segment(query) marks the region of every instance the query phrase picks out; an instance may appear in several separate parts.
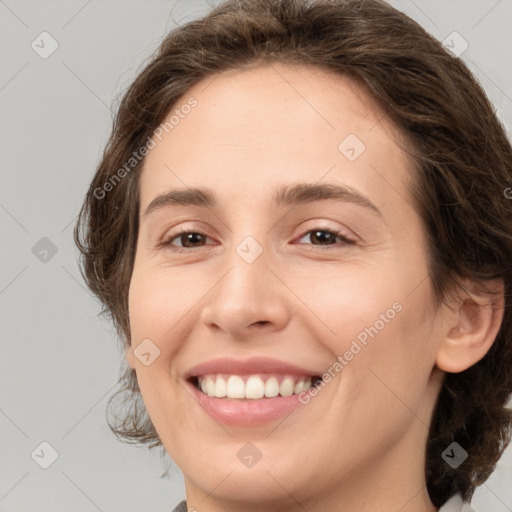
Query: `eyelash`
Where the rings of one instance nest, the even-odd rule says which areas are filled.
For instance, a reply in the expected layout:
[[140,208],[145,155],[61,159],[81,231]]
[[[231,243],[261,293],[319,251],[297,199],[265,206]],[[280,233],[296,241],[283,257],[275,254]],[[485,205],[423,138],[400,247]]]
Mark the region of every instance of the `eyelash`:
[[[185,234],[198,234],[204,237],[209,238],[206,234],[200,231],[185,230],[177,232],[162,240],[158,247],[167,248],[175,252],[182,253],[189,252],[199,247],[194,247],[186,248],[172,245],[171,242]],[[314,228],[303,233],[299,239],[301,239],[310,233],[317,232],[322,232],[334,235],[342,241],[341,247],[356,245],[356,241],[348,237],[336,230],[324,228]],[[335,244],[324,246],[320,245],[316,245],[322,248],[322,250],[329,250],[329,248],[335,246]],[[299,244],[303,246],[307,244]]]

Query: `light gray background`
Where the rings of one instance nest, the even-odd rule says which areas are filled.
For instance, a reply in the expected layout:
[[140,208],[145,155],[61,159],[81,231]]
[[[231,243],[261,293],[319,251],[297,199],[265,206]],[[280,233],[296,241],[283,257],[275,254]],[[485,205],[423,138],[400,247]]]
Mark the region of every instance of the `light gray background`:
[[[128,85],[164,35],[175,26],[209,11],[207,1],[131,0],[74,0],[70,1],[0,0],[0,102],[2,118],[0,137],[2,182],[0,192],[1,250],[0,301],[1,312],[0,409],[1,446],[0,465],[0,512],[20,512],[169,511],[185,495],[181,472],[174,466],[170,478],[160,478],[164,468],[155,450],[151,455],[144,449],[127,446],[115,440],[105,422],[105,405],[117,381],[121,353],[112,328],[96,316],[100,307],[87,290],[79,274],[72,234],[72,226],[110,130],[112,101]],[[455,30],[470,44],[461,57],[481,81],[510,135],[512,116],[512,48],[510,30],[512,19],[512,0],[459,0],[455,1],[395,0],[390,3],[407,13],[441,41]],[[508,449],[491,478],[475,492],[474,507],[481,512],[503,512],[512,510],[512,448]],[[43,60],[30,46],[43,30],[49,32],[60,46],[51,56]],[[42,469],[30,455],[44,441],[49,442],[60,455],[48,469]],[[32,249],[45,236],[57,247],[57,254],[36,257]]]

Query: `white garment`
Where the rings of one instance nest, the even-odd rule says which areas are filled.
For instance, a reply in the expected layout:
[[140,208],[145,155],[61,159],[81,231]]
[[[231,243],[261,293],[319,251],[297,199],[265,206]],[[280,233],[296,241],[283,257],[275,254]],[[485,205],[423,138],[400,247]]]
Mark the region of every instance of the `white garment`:
[[[455,494],[440,508],[438,512],[476,512],[469,503],[462,501],[460,494]],[[186,502],[182,501],[172,512],[187,512]]]
[[460,494],[456,494],[450,498],[439,510],[439,512],[476,512],[474,508],[472,508],[470,503],[466,502],[463,502]]

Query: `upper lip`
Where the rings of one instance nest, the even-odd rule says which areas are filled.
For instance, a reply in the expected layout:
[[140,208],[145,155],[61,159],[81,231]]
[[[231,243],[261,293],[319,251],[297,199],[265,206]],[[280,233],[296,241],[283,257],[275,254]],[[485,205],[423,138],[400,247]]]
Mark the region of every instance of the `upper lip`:
[[279,360],[266,357],[255,356],[248,359],[240,360],[226,357],[218,358],[200,363],[186,372],[185,378],[191,378],[203,375],[221,373],[226,374],[241,375],[261,373],[287,374],[291,375],[310,376],[312,377],[320,375],[320,373]]

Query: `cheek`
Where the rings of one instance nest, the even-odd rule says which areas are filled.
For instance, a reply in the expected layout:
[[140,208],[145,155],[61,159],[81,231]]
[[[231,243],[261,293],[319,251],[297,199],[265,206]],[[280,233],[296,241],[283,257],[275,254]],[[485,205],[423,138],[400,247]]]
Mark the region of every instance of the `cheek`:
[[[179,405],[180,396],[175,387],[170,364],[179,348],[179,344],[168,342],[174,338],[172,328],[189,308],[185,306],[181,292],[176,283],[177,279],[174,271],[158,272],[140,265],[134,267],[131,280],[128,299],[130,323],[132,334],[132,342],[135,347],[148,338],[158,347],[159,355],[147,366],[141,362],[136,361],[137,379],[147,411],[161,439],[167,439],[168,430],[173,428],[181,410]],[[166,279],[165,274],[174,276]],[[169,404],[174,404],[171,408]]]
[[[396,410],[398,414],[407,413],[407,406],[414,410],[421,409],[425,390],[428,386],[431,372],[435,362],[435,341],[432,329],[432,318],[425,313],[425,303],[427,286],[425,283],[421,289],[416,290],[417,295],[410,294],[404,290],[397,289],[380,301],[380,306],[372,310],[366,310],[367,322],[359,332],[352,331],[351,339],[362,348],[348,365],[347,370],[352,373],[351,386],[355,396],[361,393],[365,398],[361,397],[362,402],[374,405],[376,411]],[[418,416],[427,418],[427,414],[418,412]]]
[[184,316],[194,303],[198,302],[205,292],[193,284],[194,276],[172,269],[148,269],[141,266],[134,268],[131,281],[128,299],[130,322],[135,341],[139,336],[150,337],[149,333],[162,341],[166,332]]
[[367,330],[377,322],[380,331],[389,324],[380,320],[383,314],[386,320],[393,319],[396,315],[396,311],[393,307],[400,297],[400,292],[390,280],[385,280],[382,272],[377,272],[367,266],[353,264],[344,268],[338,267],[328,272],[317,272],[314,280],[311,276],[301,285],[302,291],[297,294],[306,298],[306,302],[328,330],[327,337],[336,351],[344,350],[351,340],[359,339],[363,341],[368,337]]
[[343,357],[343,372],[352,374],[349,386],[357,388],[368,378],[379,381],[369,370],[374,369],[376,373],[394,382],[399,389],[406,388],[412,378],[427,378],[434,363],[431,337],[432,321],[426,303],[429,291],[429,281],[418,278],[418,272],[424,273],[418,264],[414,265],[409,262],[383,259],[378,266],[353,264],[345,269],[338,268],[328,276],[318,272],[316,281],[310,277],[303,283],[302,290],[313,310],[321,320],[319,338],[332,355],[333,365],[339,355]]

